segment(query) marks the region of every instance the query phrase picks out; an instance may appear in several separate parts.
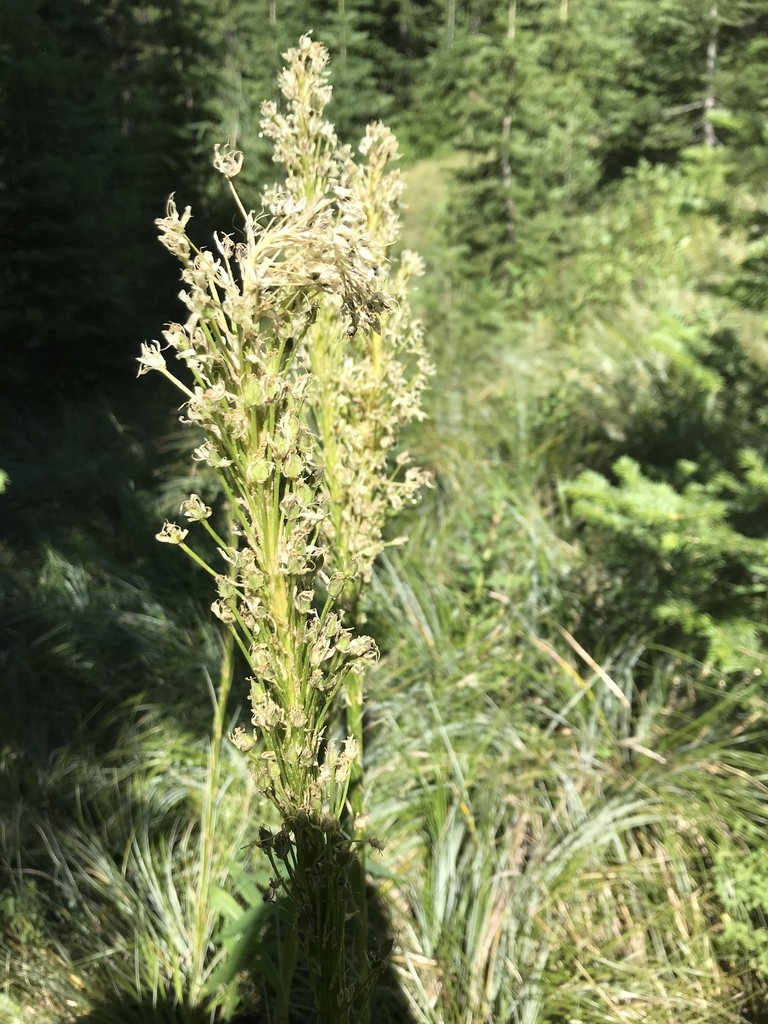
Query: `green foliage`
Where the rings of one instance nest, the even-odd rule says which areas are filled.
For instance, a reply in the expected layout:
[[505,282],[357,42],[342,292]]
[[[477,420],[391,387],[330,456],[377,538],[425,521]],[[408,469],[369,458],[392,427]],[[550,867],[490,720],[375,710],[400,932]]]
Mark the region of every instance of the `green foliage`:
[[768,906],[768,859],[764,848],[749,850],[732,846],[727,846],[717,853],[714,866],[715,889],[724,906],[722,935],[719,942],[726,956],[736,962],[748,959],[749,968],[764,980],[768,980],[768,930],[766,930]]
[[0,897],[0,924],[5,935],[22,944],[42,942],[44,929],[44,916],[41,910],[38,887],[32,879],[22,879],[16,891],[8,889]]
[[[236,857],[243,864],[242,851],[252,835],[249,810],[254,791],[240,758],[228,751],[219,774],[209,761],[205,745],[172,726],[152,708],[133,703],[114,710],[115,721],[135,718],[136,725],[124,727],[111,751],[95,760],[69,752],[56,758],[40,780],[49,800],[59,805],[56,813],[24,815],[22,798],[3,809],[17,826],[7,836],[6,856],[15,861],[24,847],[26,871],[39,864],[34,884],[20,872],[7,872],[11,887],[1,910],[9,925],[3,930],[2,950],[10,969],[11,992],[23,992],[36,976],[45,986],[67,981],[69,1006],[93,1007],[93,1020],[111,1019],[105,1007],[115,1004],[174,1007],[173,1021],[206,1020],[215,1008],[228,1020],[239,1004],[239,986],[209,990],[208,981],[226,952],[210,950],[214,935],[232,921],[232,908],[208,893],[230,885],[230,868]],[[209,826],[217,841],[209,848],[199,819],[209,801],[215,801]],[[56,951],[58,964],[47,959],[46,950]],[[46,853],[58,868],[46,870]],[[267,881],[264,867],[253,876]],[[198,947],[206,952],[202,960],[195,954]],[[251,846],[250,860],[258,852]]]
[[0,14],[0,208],[6,245],[0,258],[0,311],[10,395],[1,403],[2,461],[14,483],[2,497],[0,719],[0,1020],[15,1024],[92,1021],[312,1020],[309,967],[290,932],[291,910],[274,892],[251,822],[265,817],[224,734],[249,716],[220,673],[214,742],[209,748],[211,682],[225,649],[207,620],[207,582],[152,544],[157,522],[195,490],[222,521],[222,493],[193,468],[166,411],[93,401],[87,389],[125,390],[137,339],[152,334],[177,289],[147,228],[172,186],[202,215],[196,238],[220,221],[222,188],[210,179],[209,146],[228,137],[247,152],[241,192],[250,207],[273,172],[258,120],[284,51],[308,25],[334,49],[334,120],[348,139],[372,117],[391,116],[422,163],[411,169],[409,243],[429,250],[420,301],[438,368],[425,423],[411,425],[407,448],[435,477],[422,509],[404,514],[385,542],[407,531],[411,544],[380,553],[360,616],[385,655],[366,681],[364,810],[386,849],[367,863],[376,950],[395,940],[393,963],[373,998],[373,1020],[433,1024],[759,1021],[764,1015],[767,962],[765,604],[768,491],[766,296],[765,0],[503,0],[293,1],[25,3],[14,0]]
[[509,294],[523,301],[550,261],[568,250],[569,243],[563,232],[567,218],[584,205],[597,182],[599,170],[593,158],[595,117],[586,92],[573,67],[572,48],[579,44],[562,29],[558,32],[498,41],[476,37],[471,53],[463,62],[464,73],[462,114],[466,125],[461,144],[473,154],[468,167],[457,172],[459,199],[449,213],[454,240],[462,246],[464,272],[476,276],[491,276]]
[[370,754],[374,779],[372,811],[391,836],[379,885],[395,892],[395,920],[403,930],[401,972],[418,1021],[607,1019],[618,1002],[630,1020],[732,1020],[709,923],[718,915],[717,896],[705,866],[724,834],[758,840],[764,795],[757,779],[748,792],[730,781],[728,765],[760,770],[765,761],[742,752],[738,732],[728,735],[722,724],[732,719],[736,697],[719,694],[710,713],[695,720],[671,658],[645,697],[633,693],[631,665],[619,679],[630,699],[607,688],[597,675],[582,679],[561,652],[559,673],[530,655],[535,649],[513,616],[496,616],[488,593],[485,626],[455,610],[454,593],[414,577],[403,563],[384,582],[391,633],[400,641],[372,679],[372,696],[379,727]]
[[[594,585],[606,610],[610,629],[616,629],[616,615],[621,621],[618,632],[631,630],[636,608],[640,602],[663,627],[675,626],[687,636],[704,640],[701,657],[726,673],[750,669],[764,665],[762,610],[768,575],[768,539],[745,536],[733,526],[734,513],[754,502],[762,506],[768,496],[766,466],[755,452],[742,452],[745,482],[724,476],[703,484],[691,481],[677,490],[667,483],[648,480],[636,462],[625,456],[612,467],[618,483],[614,485],[601,475],[587,470],[563,489],[573,502],[573,512],[584,525],[585,545],[600,556],[604,570]],[[677,466],[680,477],[693,476],[698,468],[694,462]],[[667,645],[677,645],[681,637],[665,629],[660,636]]]

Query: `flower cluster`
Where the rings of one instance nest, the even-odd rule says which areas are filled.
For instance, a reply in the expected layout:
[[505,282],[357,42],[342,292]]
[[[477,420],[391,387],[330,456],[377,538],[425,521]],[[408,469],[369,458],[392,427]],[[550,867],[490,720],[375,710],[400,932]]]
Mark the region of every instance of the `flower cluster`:
[[428,475],[410,464],[409,454],[402,452],[392,461],[392,452],[402,428],[414,419],[422,419],[421,398],[432,369],[426,354],[421,326],[412,316],[408,300],[410,282],[423,271],[419,257],[406,250],[393,271],[388,252],[399,237],[402,182],[399,172],[388,168],[397,158],[397,141],[389,129],[380,124],[370,124],[358,149],[363,161],[356,162],[349,147],[339,145],[332,125],[322,117],[331,92],[325,80],[328,55],[323,48],[304,36],[297,51],[290,51],[291,65],[282,79],[290,111],[283,116],[272,103],[263,104],[263,129],[275,142],[274,160],[284,165],[286,178],[272,200],[302,204],[329,187],[339,199],[338,218],[357,241],[356,256],[367,271],[371,293],[365,302],[337,290],[324,295],[297,359],[317,382],[307,407],[319,441],[329,513],[321,531],[333,561],[340,566],[355,558],[361,568],[356,587],[347,589],[347,604],[354,605],[362,585],[369,580],[374,560],[384,547],[383,530],[387,518],[415,500]]
[[[218,473],[235,523],[237,547],[225,543],[209,523],[211,512],[195,494],[181,507],[186,520],[200,523],[212,535],[224,563],[223,572],[209,568],[218,588],[213,612],[234,631],[253,672],[251,691],[254,723],[264,737],[263,765],[259,773],[266,792],[285,815],[298,808],[324,810],[313,783],[321,771],[320,747],[329,704],[348,671],[357,671],[376,654],[370,638],[353,637],[334,608],[331,593],[355,574],[354,564],[329,575],[322,571],[327,556],[320,534],[329,509],[316,441],[302,415],[313,378],[295,367],[295,352],[313,323],[325,289],[338,289],[354,303],[370,300],[367,272],[351,259],[349,247],[337,243],[338,224],[323,196],[312,202],[274,216],[262,229],[249,213],[245,244],[218,239],[219,257],[196,249],[186,233],[188,211],[180,216],[172,199],[160,226],[163,243],[182,261],[183,299],[191,315],[184,326],[171,325],[163,336],[191,370],[195,382],[191,390],[171,373],[158,344],[143,347],[140,373],[154,368],[172,379],[187,396],[184,416],[206,434],[194,457]],[[187,548],[187,530],[168,522],[157,538]],[[315,581],[320,574],[329,595],[323,608],[315,607]]]

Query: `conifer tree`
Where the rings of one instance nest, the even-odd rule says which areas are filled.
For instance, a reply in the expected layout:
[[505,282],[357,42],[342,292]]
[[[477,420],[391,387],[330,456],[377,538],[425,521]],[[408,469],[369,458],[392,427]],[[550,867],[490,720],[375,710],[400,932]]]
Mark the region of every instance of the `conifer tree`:
[[11,0],[0,10],[0,116],[6,128],[0,140],[0,218],[4,243],[0,257],[0,334],[15,339],[14,362],[5,369],[17,384],[27,377],[38,390],[48,380],[56,388],[64,378],[91,386],[122,365],[127,382],[135,337],[149,332],[174,285],[148,226],[175,179],[185,193],[201,192],[203,178],[210,176],[208,157],[200,159],[200,144],[207,146],[214,116],[208,98],[216,99],[217,55],[206,3],[192,0],[181,9],[165,0],[74,2],[65,5]]
[[594,155],[596,118],[591,103],[575,69],[574,53],[581,42],[568,23],[534,17],[518,19],[512,32],[508,21],[500,23],[494,37],[477,37],[464,68],[466,96],[462,145],[472,154],[469,167],[457,174],[461,187],[450,217],[455,242],[463,246],[468,258],[463,268],[496,281],[508,295],[523,301],[530,282],[549,261],[569,249],[565,228],[567,218],[587,204],[600,176]]

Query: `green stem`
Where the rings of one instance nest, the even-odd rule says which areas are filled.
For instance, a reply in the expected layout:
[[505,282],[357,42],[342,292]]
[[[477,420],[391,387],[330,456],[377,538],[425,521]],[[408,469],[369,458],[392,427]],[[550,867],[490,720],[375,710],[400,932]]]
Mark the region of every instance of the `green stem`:
[[198,979],[205,978],[205,961],[207,957],[210,937],[206,919],[209,913],[209,891],[211,883],[215,827],[215,808],[220,779],[222,742],[227,701],[232,682],[234,669],[234,638],[232,632],[226,632],[223,639],[223,653],[214,713],[212,732],[208,750],[208,770],[201,817],[201,866],[195,913],[192,958],[194,966],[191,977]]
[[207,572],[215,578],[218,576],[215,570],[210,567],[196,552],[185,543],[179,543],[179,547],[201,567]]
[[[360,843],[349,869],[349,881],[352,892],[355,914],[352,922],[354,958],[358,991],[364,994],[360,1004],[357,1008],[357,1019],[360,1024],[369,1024],[370,1018],[369,968],[368,957],[369,925],[365,857],[365,845]],[[355,738],[358,744],[358,755],[351,767],[349,786],[346,805],[348,809],[345,829],[350,836],[355,835],[355,819],[364,813],[363,765],[364,745],[363,711],[364,697],[364,684],[362,675],[351,672],[344,683],[348,703],[346,708],[347,734]]]
[[336,854],[325,835],[309,828],[296,836],[296,880],[300,898],[298,923],[300,940],[309,964],[311,983],[318,1013],[319,1024],[350,1024],[350,994],[346,979],[345,933],[346,929],[346,905],[340,893],[341,869],[334,864]]

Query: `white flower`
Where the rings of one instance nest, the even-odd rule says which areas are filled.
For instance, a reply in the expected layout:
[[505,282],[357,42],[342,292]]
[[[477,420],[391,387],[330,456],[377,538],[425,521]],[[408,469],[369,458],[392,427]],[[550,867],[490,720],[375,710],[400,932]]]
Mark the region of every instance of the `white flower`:
[[163,526],[162,530],[156,535],[156,540],[164,543],[177,544],[182,544],[188,534],[188,530],[183,529],[176,524],[166,521]]
[[141,348],[141,355],[138,359],[139,365],[138,377],[153,370],[159,370],[161,371],[166,369],[166,361],[162,354],[160,346],[156,340],[150,343],[142,343]]
[[214,157],[213,164],[214,168],[227,178],[230,179],[238,174],[242,167],[244,159],[244,155],[241,151],[230,149],[228,145],[224,146],[223,151],[219,144],[214,145]]

